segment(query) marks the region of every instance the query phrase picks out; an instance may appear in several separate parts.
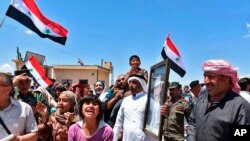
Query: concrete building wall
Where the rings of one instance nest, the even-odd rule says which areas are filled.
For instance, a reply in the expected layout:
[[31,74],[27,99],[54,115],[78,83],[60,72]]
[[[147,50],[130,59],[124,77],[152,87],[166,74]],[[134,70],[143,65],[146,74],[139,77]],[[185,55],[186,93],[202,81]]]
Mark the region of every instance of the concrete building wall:
[[111,70],[112,64],[111,62],[105,61],[103,65],[103,67],[108,69]]
[[88,84],[93,85],[97,80],[101,80],[105,81],[106,86],[108,86],[110,85],[109,78],[110,70],[103,68],[99,66],[80,66],[82,67],[76,66],[53,66],[54,78],[55,79],[61,83],[63,82],[61,81],[68,79],[68,80],[72,80],[72,84],[76,84],[80,81],[78,80],[88,80]]
[[99,73],[98,78],[98,80],[102,80],[106,82],[105,83],[106,87],[109,87],[110,84],[109,79],[109,73],[108,72],[100,71],[99,69],[98,75]]

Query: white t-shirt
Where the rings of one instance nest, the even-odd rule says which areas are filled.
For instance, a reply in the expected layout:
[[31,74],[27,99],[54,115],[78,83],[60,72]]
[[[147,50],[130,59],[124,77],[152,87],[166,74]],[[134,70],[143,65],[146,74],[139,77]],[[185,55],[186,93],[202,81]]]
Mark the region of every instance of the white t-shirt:
[[240,91],[240,96],[241,96],[248,101],[249,105],[250,103],[250,93],[247,91]]

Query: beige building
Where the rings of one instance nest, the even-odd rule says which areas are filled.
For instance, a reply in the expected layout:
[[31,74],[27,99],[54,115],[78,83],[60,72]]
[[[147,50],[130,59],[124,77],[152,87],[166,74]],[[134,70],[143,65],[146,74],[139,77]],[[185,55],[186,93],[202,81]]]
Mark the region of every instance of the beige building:
[[[111,62],[103,62],[101,66],[97,65],[82,65],[84,66],[78,65],[59,65],[47,66],[43,66],[48,78],[52,78],[61,83],[65,82],[66,81],[70,82],[72,84],[76,84],[80,81],[84,83],[89,83],[87,84],[93,85],[97,80],[101,80],[104,81],[107,87],[111,85],[113,82],[113,67]],[[16,64],[16,69],[18,70],[23,66],[23,62],[19,60],[13,60]]]
[[89,83],[87,84],[93,85],[96,81],[100,80],[105,82],[106,86],[109,86],[111,82],[112,70],[112,66],[111,62],[104,62],[104,64],[103,66],[93,65],[86,65],[82,66],[76,65],[54,65],[49,69],[52,71],[48,71],[48,76],[50,76],[50,78],[53,78],[62,83],[66,81],[68,81],[72,84],[75,84],[79,82],[80,81],[84,83]]

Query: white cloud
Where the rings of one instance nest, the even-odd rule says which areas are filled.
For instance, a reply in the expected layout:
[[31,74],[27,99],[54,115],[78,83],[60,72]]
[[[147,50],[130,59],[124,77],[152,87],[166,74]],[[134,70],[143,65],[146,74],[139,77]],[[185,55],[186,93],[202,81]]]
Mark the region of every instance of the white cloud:
[[13,73],[14,70],[11,65],[10,65],[6,63],[2,65],[0,65],[0,72],[4,72],[7,73],[8,72]]
[[246,23],[247,33],[247,34],[242,37],[246,38],[250,38],[250,23]]
[[35,34],[34,33],[34,32],[30,30],[26,30],[25,33],[31,35]]
[[247,29],[250,30],[250,24],[249,23],[245,24],[247,25]]
[[240,75],[239,78],[243,78],[246,77],[250,78],[250,74],[246,74],[244,75]]

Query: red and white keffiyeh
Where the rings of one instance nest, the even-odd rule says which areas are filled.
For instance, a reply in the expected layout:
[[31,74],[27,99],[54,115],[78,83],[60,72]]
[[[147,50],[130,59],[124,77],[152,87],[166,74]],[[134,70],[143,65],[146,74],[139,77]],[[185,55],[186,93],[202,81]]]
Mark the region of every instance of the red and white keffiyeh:
[[232,67],[232,65],[224,60],[209,60],[204,63],[203,63],[202,67],[205,73],[206,72],[211,72],[215,74],[227,76],[231,77],[232,84],[231,88],[235,93],[239,93],[240,92],[240,88],[238,84],[239,77],[238,76],[237,71],[236,69]]

